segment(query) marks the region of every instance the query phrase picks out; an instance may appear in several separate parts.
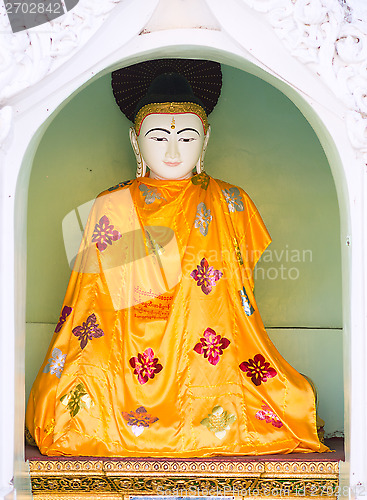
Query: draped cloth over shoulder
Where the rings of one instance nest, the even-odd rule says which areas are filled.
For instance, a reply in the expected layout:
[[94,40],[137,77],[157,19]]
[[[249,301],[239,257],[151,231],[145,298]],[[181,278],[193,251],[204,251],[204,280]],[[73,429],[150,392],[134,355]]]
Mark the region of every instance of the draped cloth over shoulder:
[[281,357],[266,334],[253,295],[253,268],[271,239],[256,208],[243,189],[211,178],[204,173],[181,181],[165,181],[147,178],[140,178],[104,192],[97,199],[91,212],[50,348],[32,389],[27,409],[26,426],[44,455],[199,457],[214,455],[233,455],[327,451],[317,438],[314,398],[310,384]]

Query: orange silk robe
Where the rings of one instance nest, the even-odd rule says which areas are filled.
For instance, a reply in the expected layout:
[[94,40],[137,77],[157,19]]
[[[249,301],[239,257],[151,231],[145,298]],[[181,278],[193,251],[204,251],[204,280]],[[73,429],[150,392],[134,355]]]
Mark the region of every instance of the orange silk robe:
[[34,383],[27,408],[26,426],[44,455],[55,455],[191,457],[323,451],[328,449],[319,442],[316,430],[314,396],[309,383],[283,359],[267,336],[254,299],[252,271],[259,257],[270,242],[270,237],[254,204],[243,190],[203,173],[182,181],[165,181],[143,178],[123,183],[101,194],[97,199],[89,217],[80,251],[77,256],[58,324],[45,360]]

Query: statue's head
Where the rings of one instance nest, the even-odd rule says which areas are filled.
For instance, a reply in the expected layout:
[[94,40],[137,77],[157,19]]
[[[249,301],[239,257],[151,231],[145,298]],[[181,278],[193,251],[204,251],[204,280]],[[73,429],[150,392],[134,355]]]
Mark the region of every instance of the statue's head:
[[141,159],[150,170],[150,177],[165,179],[183,179],[191,176],[194,168],[201,170],[207,143],[209,138],[210,128],[205,129],[201,120],[198,115],[192,112],[182,110],[179,112],[151,113],[142,120],[138,137],[134,127],[130,131],[130,139],[138,162],[140,161],[139,154],[141,155]]
[[134,126],[130,131],[130,139],[138,162],[144,162],[143,171],[148,167],[152,178],[169,179],[183,179],[191,176],[194,168],[200,171],[210,132],[210,128],[204,107],[200,100],[194,95],[190,86],[184,77],[175,73],[161,75],[154,80],[150,87],[146,96],[138,103],[135,115]]
[[[220,94],[221,82],[220,64],[207,61],[169,60],[151,61],[120,70],[112,74],[112,83],[116,99],[123,112],[133,121],[134,125],[130,130],[130,139],[138,164],[137,176],[144,176],[148,167],[151,178],[166,179],[182,179],[191,177],[195,168],[199,174],[203,168],[203,161],[210,133],[207,115],[214,107]],[[149,85],[135,105],[133,113],[129,110],[127,104],[129,88],[143,86],[150,77]],[[158,76],[149,77],[149,68],[156,63],[160,64]],[[198,87],[194,93],[188,78]],[[169,64],[169,71],[162,71],[162,65]],[[177,64],[183,66],[180,73],[174,69]],[[182,73],[186,69],[187,79]],[[190,63],[189,72],[187,67]],[[153,71],[157,72],[156,66]],[[130,78],[130,85],[127,83]]]

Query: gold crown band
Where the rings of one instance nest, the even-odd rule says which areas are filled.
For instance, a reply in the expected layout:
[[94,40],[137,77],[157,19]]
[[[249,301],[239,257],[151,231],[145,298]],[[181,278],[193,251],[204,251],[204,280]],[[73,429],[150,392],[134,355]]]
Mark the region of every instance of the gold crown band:
[[138,112],[136,116],[134,125],[136,133],[139,136],[142,123],[145,117],[151,114],[169,114],[192,113],[197,115],[201,119],[203,126],[205,135],[207,131],[209,126],[207,117],[206,113],[203,108],[199,105],[195,103],[187,102],[182,103],[180,102],[168,102],[164,103],[156,103],[148,104],[142,107]]

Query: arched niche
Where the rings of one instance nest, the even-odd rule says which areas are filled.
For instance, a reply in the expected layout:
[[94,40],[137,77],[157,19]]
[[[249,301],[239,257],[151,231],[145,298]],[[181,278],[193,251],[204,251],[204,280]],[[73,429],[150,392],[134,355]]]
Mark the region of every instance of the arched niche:
[[[23,445],[25,320],[25,289],[26,223],[28,184],[35,152],[44,132],[54,116],[71,97],[98,73],[100,77],[118,67],[153,57],[188,57],[213,59],[260,77],[285,94],[301,111],[316,133],[326,153],[335,183],[339,204],[343,283],[343,322],[345,341],[344,360],[345,372],[347,459],[349,468],[343,478],[344,484],[352,486],[365,479],[364,457],[359,444],[365,440],[363,393],[363,382],[358,371],[363,357],[363,293],[365,286],[363,275],[364,264],[362,232],[363,208],[363,177],[359,161],[345,131],[346,108],[317,77],[308,72],[284,49],[280,50],[273,67],[265,65],[266,57],[255,59],[251,53],[253,49],[234,31],[235,44],[223,31],[193,30],[170,30],[133,37],[131,43],[115,51],[108,52],[105,58],[95,56],[96,41],[92,40],[87,47],[58,70],[27,91],[13,103],[17,114],[14,119],[13,133],[17,140],[17,146],[9,146],[2,202],[5,215],[2,220],[2,231],[10,235],[9,244],[4,247],[0,259],[2,269],[7,271],[2,277],[3,310],[15,310],[15,325],[11,314],[1,321],[12,341],[14,330],[16,347],[15,368],[15,479],[22,478]],[[11,416],[1,430],[6,444],[1,453],[2,464],[6,464],[1,473],[1,486],[12,477],[13,448]],[[3,381],[0,392],[13,408],[12,381],[8,387]],[[274,33],[264,28],[263,45],[265,49],[276,40]],[[13,356],[10,342],[3,341],[4,353],[9,355],[8,365],[12,371]],[[97,40],[112,38],[113,33],[106,33],[107,27],[97,35]],[[250,38],[258,38],[252,30],[247,31],[241,26]],[[12,270],[13,262],[16,270],[15,279]],[[238,26],[239,18],[232,22]],[[248,189],[257,203],[256,196]],[[300,83],[300,74],[305,80]],[[353,381],[353,392],[349,389]],[[265,219],[266,215],[259,204]]]
[[[258,299],[269,334],[282,353],[296,368],[312,377],[321,388],[321,416],[325,418],[329,434],[343,430],[341,281],[340,242],[338,203],[332,174],[316,133],[291,100],[276,87],[282,86],[245,61],[231,60],[233,66],[228,65],[230,57],[225,55],[223,98],[212,115],[213,133],[207,156],[207,170],[212,175],[243,186],[255,201],[273,236],[275,247],[264,261],[259,263],[260,270],[257,281]],[[52,336],[70,271],[62,235],[62,220],[69,212],[89,201],[103,189],[134,176],[134,160],[128,140],[129,123],[121,114],[115,104],[110,90],[109,73],[106,69],[88,85],[74,93],[73,97],[59,107],[34,137],[22,169],[30,175],[28,223],[27,331],[26,388],[27,393]],[[333,383],[323,381],[325,370],[333,373]],[[206,52],[196,48],[196,57],[207,57]],[[307,225],[307,231],[299,230],[297,217],[301,217],[300,226]],[[320,124],[316,129],[322,137],[325,132]],[[294,98],[294,91],[288,87],[288,96]],[[180,56],[179,50],[175,49],[171,56]],[[308,107],[308,112],[315,120],[314,111]],[[330,307],[330,294],[336,309]],[[319,211],[324,216],[317,221]]]
[[[206,158],[207,171],[212,176],[242,186],[255,201],[273,238],[273,242],[257,266],[255,275],[258,304],[270,336],[288,361],[301,372],[312,378],[318,388],[321,416],[326,422],[326,435],[342,435],[344,428],[342,350],[342,313],[339,211],[335,186],[327,159],[315,132],[298,109],[284,94],[258,77],[229,65],[223,65],[223,86],[221,98],[211,117],[212,135]],[[72,240],[78,235],[79,218],[85,220],[87,204],[101,191],[135,176],[135,162],[128,138],[128,130],[131,124],[120,112],[114,101],[108,72],[91,83],[72,98],[47,127],[35,154],[30,178],[27,229],[26,395],[42,362],[57,323],[70,272]]]

